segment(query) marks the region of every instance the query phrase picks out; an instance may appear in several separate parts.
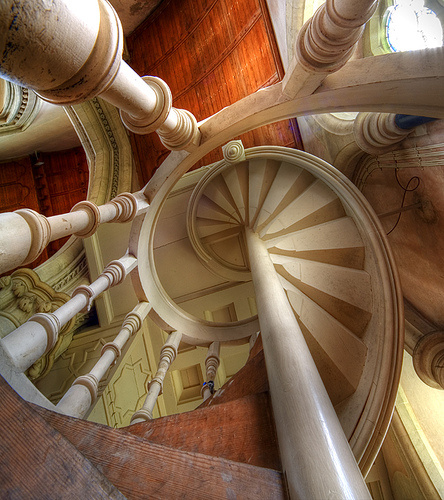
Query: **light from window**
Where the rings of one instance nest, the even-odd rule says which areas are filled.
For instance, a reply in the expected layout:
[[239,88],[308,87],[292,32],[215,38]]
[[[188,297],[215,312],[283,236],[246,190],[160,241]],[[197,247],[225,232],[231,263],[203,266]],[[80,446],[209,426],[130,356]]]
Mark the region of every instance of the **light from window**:
[[440,20],[433,11],[425,7],[423,0],[397,0],[395,5],[389,8],[387,16],[386,29],[387,40],[392,51],[397,52],[416,50],[443,46],[443,29]]

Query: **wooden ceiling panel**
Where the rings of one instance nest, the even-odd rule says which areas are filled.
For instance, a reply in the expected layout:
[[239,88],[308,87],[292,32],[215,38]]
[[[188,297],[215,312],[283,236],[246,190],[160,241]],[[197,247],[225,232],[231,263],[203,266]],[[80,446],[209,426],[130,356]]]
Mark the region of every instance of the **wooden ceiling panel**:
[[[162,4],[128,39],[131,66],[141,75],[147,74],[160,77],[168,83],[173,95],[173,106],[191,111],[198,121],[208,117],[257,90],[277,82],[284,75],[265,0],[171,0]],[[168,154],[158,138],[153,134],[145,136],[132,135],[131,139],[140,183],[145,184]],[[245,147],[267,144],[281,145],[302,148],[296,121],[286,122],[256,130],[242,136]],[[221,158],[221,153],[216,151],[206,156],[197,166],[208,164]]]

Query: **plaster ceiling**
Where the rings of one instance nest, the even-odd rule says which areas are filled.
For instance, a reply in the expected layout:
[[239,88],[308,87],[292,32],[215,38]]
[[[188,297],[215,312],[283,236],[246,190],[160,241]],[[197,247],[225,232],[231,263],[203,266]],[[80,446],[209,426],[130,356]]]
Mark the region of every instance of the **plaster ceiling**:
[[128,36],[161,2],[163,0],[109,0],[115,9],[122,23],[125,36]]

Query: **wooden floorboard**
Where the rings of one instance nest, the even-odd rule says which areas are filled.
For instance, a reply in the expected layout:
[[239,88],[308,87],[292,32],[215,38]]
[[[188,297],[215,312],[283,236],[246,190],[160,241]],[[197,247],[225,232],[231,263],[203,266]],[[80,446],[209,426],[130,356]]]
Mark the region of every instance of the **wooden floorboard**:
[[121,499],[125,498],[74,446],[16,394],[10,386],[0,376],[0,392],[2,404],[0,415],[1,436],[0,441],[0,498],[10,500],[45,499]]

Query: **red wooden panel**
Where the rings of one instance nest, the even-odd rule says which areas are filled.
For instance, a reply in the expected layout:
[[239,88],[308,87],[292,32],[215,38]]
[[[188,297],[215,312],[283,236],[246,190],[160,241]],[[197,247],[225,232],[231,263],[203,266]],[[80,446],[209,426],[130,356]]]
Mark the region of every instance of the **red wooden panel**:
[[[190,110],[198,120],[206,118],[258,89],[279,81],[283,72],[265,0],[171,0],[162,4],[128,39],[132,67],[141,75],[148,74],[159,76],[167,82],[173,92],[173,106]],[[145,184],[168,153],[154,134],[146,136],[132,136],[131,140],[140,183]],[[296,122],[275,124],[242,136],[245,147],[267,144],[301,147]],[[221,158],[221,151],[217,150],[206,156],[197,166],[208,164]]]
[[30,208],[39,212],[39,207],[33,179],[30,157],[25,157],[6,162],[0,163],[0,212],[8,212],[16,210],[20,208]]

